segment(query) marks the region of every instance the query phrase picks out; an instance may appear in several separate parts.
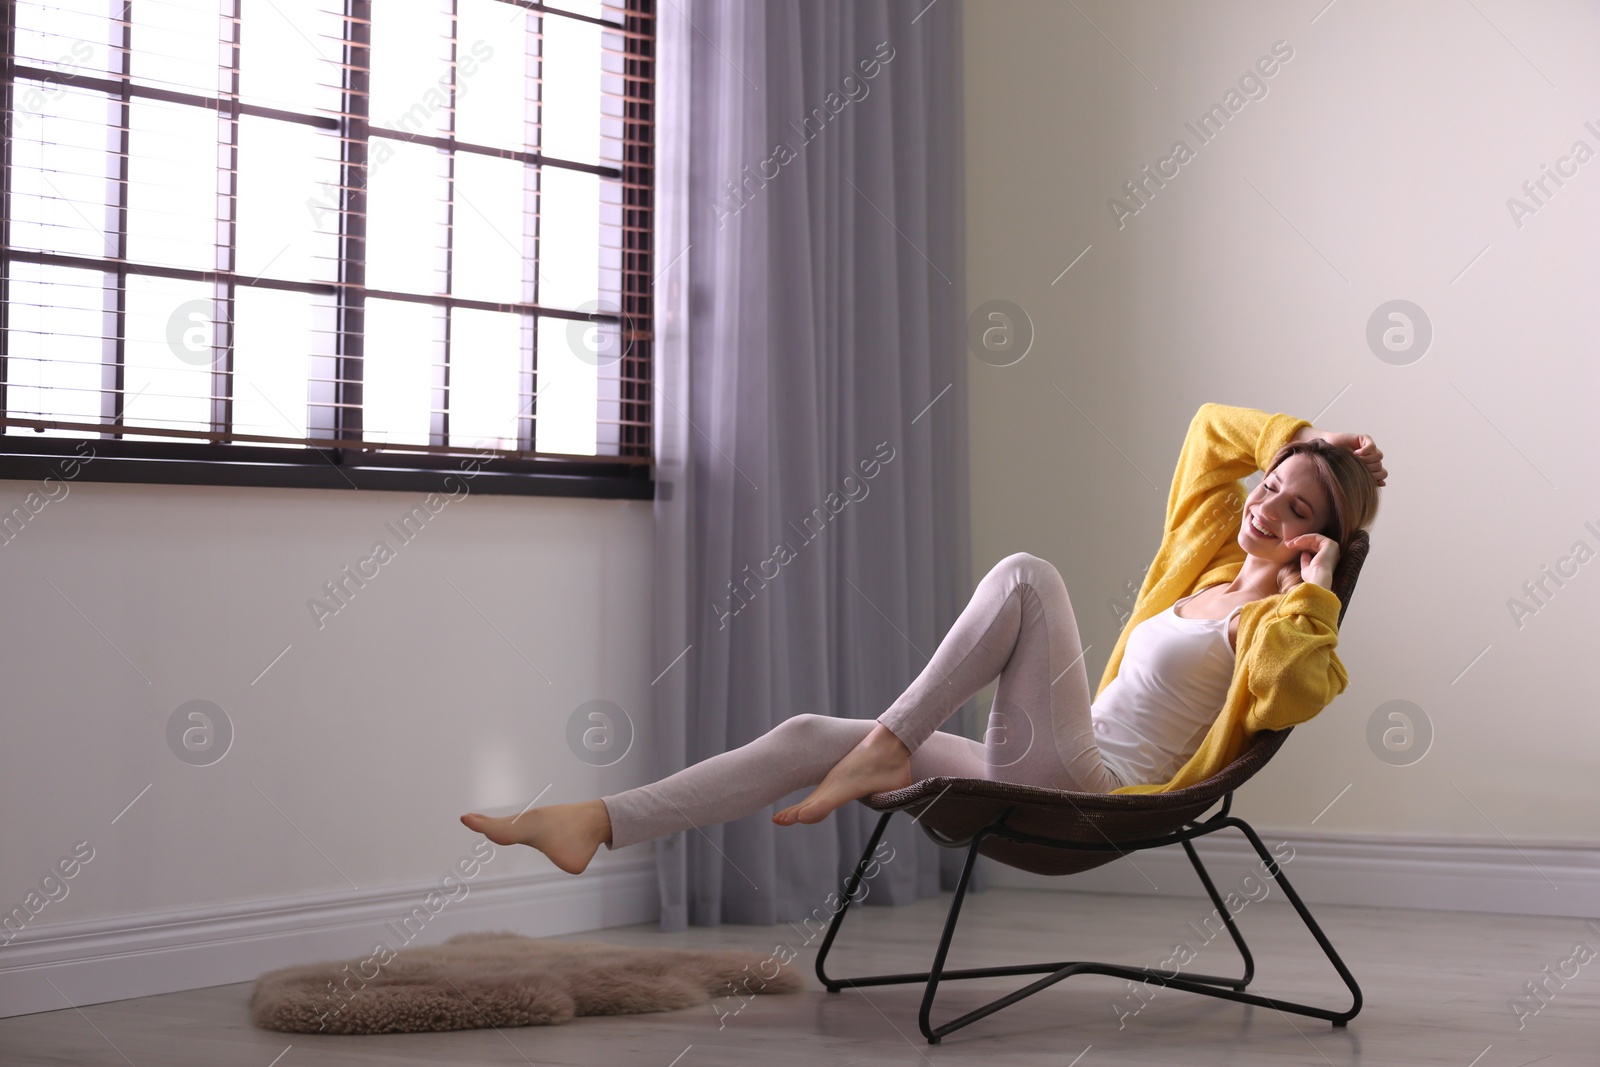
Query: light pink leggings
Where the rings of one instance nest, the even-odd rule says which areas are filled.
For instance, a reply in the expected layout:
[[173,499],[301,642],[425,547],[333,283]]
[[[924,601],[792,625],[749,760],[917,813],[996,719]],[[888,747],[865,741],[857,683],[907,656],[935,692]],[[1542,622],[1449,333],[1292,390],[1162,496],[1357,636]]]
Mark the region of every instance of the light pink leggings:
[[[790,717],[753,742],[705,760],[656,782],[602,798],[612,825],[611,849],[750,814],[801,788],[815,785],[881,721],[910,749],[912,781],[937,776],[963,777],[1105,793],[1123,784],[1101,758],[1090,716],[1092,699],[1076,621],[1063,580],[1053,565],[1027,552],[1007,556],[989,571],[919,677],[875,720],[802,713]],[[952,713],[997,676],[999,680],[984,743],[936,730]]]

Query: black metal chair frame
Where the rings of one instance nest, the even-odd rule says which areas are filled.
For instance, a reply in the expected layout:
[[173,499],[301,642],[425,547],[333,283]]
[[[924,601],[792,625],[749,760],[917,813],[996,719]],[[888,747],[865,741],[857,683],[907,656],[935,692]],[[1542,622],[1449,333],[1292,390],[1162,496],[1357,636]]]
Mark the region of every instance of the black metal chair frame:
[[[928,803],[919,786],[957,785],[965,779],[928,779],[907,790],[861,798],[861,802],[883,812],[845,888],[844,898],[820,947],[814,967],[818,978],[831,994],[845,988],[926,982],[917,1023],[930,1044],[937,1044],[947,1034],[971,1024],[1075,974],[1101,974],[1326,1020],[1341,1028],[1359,1013],[1363,997],[1356,981],[1253,828],[1243,819],[1230,813],[1234,790],[1221,794],[1222,808],[1203,820],[1192,817],[1175,830],[1148,837],[1124,840],[1078,841],[1025,832],[1006,824],[1022,804],[1013,803],[965,840],[946,836],[920,820],[940,797]],[[1103,860],[1086,862],[1080,870],[1137,851],[1181,844],[1243,959],[1243,974],[1237,978],[1206,974],[1172,975],[1153,968],[1089,961],[1060,961],[1006,966],[945,969],[945,962],[978,854],[988,839],[1084,853],[1115,853]],[[968,849],[930,971],[834,978],[825,971],[825,961],[887,825],[896,812],[918,806],[917,823],[940,847]],[[1350,1008],[1335,1010],[1245,992],[1254,977],[1254,960],[1243,936],[1191,841],[1229,827],[1241,830],[1352,994]],[[935,1027],[930,1016],[941,981],[1043,973],[1042,978]],[[1342,560],[1336,588],[1341,595],[1341,620],[1367,547],[1364,532],[1358,550],[1350,553],[1348,569]],[[1291,731],[1286,729],[1269,745],[1268,759]],[[1039,789],[1058,798],[1086,795]],[[1226,767],[1212,781],[1229,774]],[[1213,798],[1200,812],[1215,805]]]
[[[1340,1028],[1358,1013],[1363,1003],[1360,987],[1255,831],[1244,819],[1229,814],[1232,792],[1224,797],[1222,809],[1202,822],[1190,822],[1182,830],[1151,839],[1100,844],[1066,842],[1016,831],[1003,824],[1014,808],[973,836],[930,971],[924,972],[833,978],[825,970],[826,958],[882,835],[895,811],[882,814],[846,887],[843,901],[820,947],[815,966],[817,976],[829,992],[838,993],[842,988],[926,982],[918,1020],[919,1029],[932,1045],[947,1035],[1074,974],[1103,974],[1328,1020]],[[1054,848],[1125,853],[1181,843],[1242,957],[1245,970],[1239,978],[1200,974],[1176,977],[1151,968],[1096,962],[1062,961],[1019,965],[945,970],[944,965],[980,846],[987,836]],[[1353,995],[1350,1008],[1339,1011],[1244,992],[1254,978],[1254,960],[1243,936],[1190,840],[1232,826],[1243,832]],[[940,981],[1044,973],[1045,977],[936,1027],[930,1021],[933,1004]],[[941,841],[933,832],[929,835],[945,847],[961,847],[962,841]]]

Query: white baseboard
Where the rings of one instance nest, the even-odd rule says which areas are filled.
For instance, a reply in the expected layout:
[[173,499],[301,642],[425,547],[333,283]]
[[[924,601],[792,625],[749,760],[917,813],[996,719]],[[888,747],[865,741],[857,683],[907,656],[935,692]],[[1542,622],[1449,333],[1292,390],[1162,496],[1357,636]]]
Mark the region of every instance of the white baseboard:
[[391,927],[439,887],[434,883],[337,892],[244,905],[55,924],[27,930],[0,949],[0,1018],[250,980],[271,969],[322,960],[367,957],[380,940],[392,948],[441,942],[456,934],[476,930],[506,930],[531,936],[549,936],[656,920],[660,911],[654,860],[649,857],[589,871],[580,879],[557,872],[476,878],[467,891],[409,929]]
[[[1307,904],[1357,905],[1540,916],[1589,917],[1600,915],[1600,846],[1583,844],[1517,846],[1504,842],[1442,843],[1427,840],[1295,830],[1256,830],[1271,853],[1281,841],[1295,849],[1282,871]],[[991,884],[1005,887],[1204,898],[1205,891],[1181,847],[1172,846],[1132,854],[1090,871],[1064,877],[1046,877],[990,863]],[[1244,874],[1258,869],[1259,858],[1240,832],[1225,829],[1194,843],[1220,893],[1227,894]]]
[[[316,960],[366,957],[380,939],[393,948],[402,947],[404,933],[389,925],[418,905],[437,886],[419,884],[373,890],[340,892],[246,905],[57,924],[28,930],[0,949],[0,1018],[256,979],[264,971]],[[1286,840],[1295,851],[1283,870],[1307,904],[1341,904],[1583,918],[1600,915],[1600,846],[1431,842],[1364,835],[1258,830],[1270,852]],[[659,914],[654,860],[643,859],[589,872],[580,880],[556,872],[476,879],[467,895],[439,910],[408,943],[433,944],[468,930],[501,929],[533,936],[550,936],[656,920]],[[990,863],[991,885],[1002,887],[1203,898],[1204,891],[1180,847],[1141,852],[1069,878],[1047,878]],[[1220,893],[1236,890],[1241,877],[1256,870],[1259,859],[1240,834],[1224,831],[1196,842]]]

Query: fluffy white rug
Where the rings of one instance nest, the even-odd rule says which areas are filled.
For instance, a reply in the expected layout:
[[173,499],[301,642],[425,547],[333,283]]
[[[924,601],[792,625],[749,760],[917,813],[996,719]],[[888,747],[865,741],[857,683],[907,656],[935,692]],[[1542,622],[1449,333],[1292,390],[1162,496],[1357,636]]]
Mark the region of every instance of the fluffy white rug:
[[509,933],[468,933],[437,946],[409,948],[391,956],[294,966],[270,972],[257,979],[249,1005],[255,1025],[268,1029],[324,1034],[365,1034],[560,1024],[576,1016],[669,1011],[728,997],[732,1006],[754,994],[799,992],[804,986],[796,969],[756,952],[625,947],[602,943],[540,940]]

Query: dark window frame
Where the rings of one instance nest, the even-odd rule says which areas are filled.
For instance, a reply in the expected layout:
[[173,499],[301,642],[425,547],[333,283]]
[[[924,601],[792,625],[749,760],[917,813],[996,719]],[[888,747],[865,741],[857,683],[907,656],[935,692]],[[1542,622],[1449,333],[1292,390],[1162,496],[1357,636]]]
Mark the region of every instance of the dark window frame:
[[[338,441],[337,447],[226,443],[197,431],[195,443],[140,439],[139,433],[100,432],[98,436],[50,437],[0,432],[0,480],[72,480],[166,484],[435,491],[641,499],[652,498],[652,243],[654,106],[654,0],[612,0],[625,9],[621,26],[527,0],[499,0],[510,5],[603,25],[624,40],[622,71],[601,71],[606,83],[620,87],[622,114],[601,116],[621,127],[621,166],[598,166],[544,158],[537,152],[477,148],[485,153],[594,173],[617,180],[601,189],[603,222],[621,235],[620,262],[612,271],[621,299],[620,313],[590,314],[529,304],[499,305],[457,297],[429,297],[431,304],[532,312],[542,316],[615,323],[622,334],[618,456],[532,458],[531,422],[519,436],[520,453],[448,446],[448,422],[435,413],[429,447],[360,442],[362,315],[365,297],[415,299],[412,295],[365,290],[364,258],[352,245],[364,245],[366,152],[373,134],[452,150],[474,149],[443,137],[368,128],[364,106],[352,107],[351,100],[364,97],[368,63],[354,54],[369,47],[371,0],[345,0],[346,44],[345,119],[324,119],[239,102],[237,95],[215,99],[80,73],[67,74],[16,62],[14,52],[15,0],[0,0],[0,118],[10,130],[17,77],[95,88],[120,98],[125,109],[133,95],[215,108],[223,118],[254,114],[335,128],[346,146],[339,164],[352,226],[340,223],[341,271],[335,283],[272,282],[272,287],[333,294],[340,319],[331,405],[312,404],[308,441]],[[235,286],[253,279],[225,270],[203,271],[118,263],[108,247],[106,260],[10,248],[11,142],[9,135],[0,154],[0,416],[5,413],[5,364],[9,347],[9,282],[11,261],[90,267],[122,278],[130,271],[211,282],[219,308],[232,302]],[[229,314],[215,316],[219,387],[213,390],[213,426],[231,424]],[[121,421],[123,328],[108,335],[103,421]],[[121,322],[124,283],[108,289],[107,321]],[[524,366],[527,395],[533,396],[535,367]],[[447,359],[434,394],[449,387]],[[336,413],[322,426],[315,415]],[[179,431],[151,428],[166,437]]]

